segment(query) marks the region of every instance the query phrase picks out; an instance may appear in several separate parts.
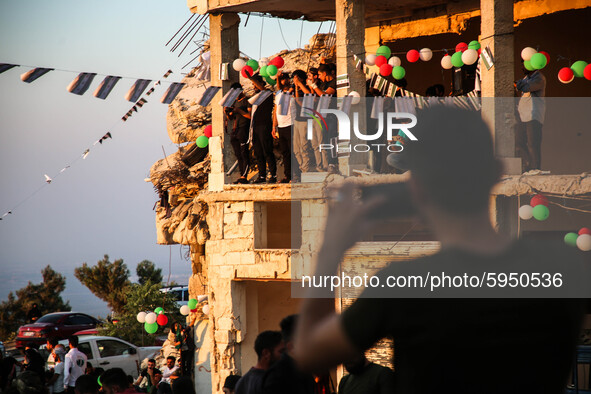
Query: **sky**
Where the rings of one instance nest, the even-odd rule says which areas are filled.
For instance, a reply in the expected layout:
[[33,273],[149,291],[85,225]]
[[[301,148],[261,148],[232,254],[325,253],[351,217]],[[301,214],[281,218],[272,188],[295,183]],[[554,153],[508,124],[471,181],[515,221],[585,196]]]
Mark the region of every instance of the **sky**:
[[[191,15],[184,0],[105,0],[97,3],[74,0],[2,0],[0,4],[0,63],[24,65],[0,74],[0,215],[9,210],[13,211],[0,222],[0,301],[5,300],[9,292],[24,287],[28,282],[41,283],[41,269],[48,265],[66,277],[66,289],[62,295],[75,310],[105,317],[109,312],[106,304],[90,293],[73,275],[74,268],[86,263],[93,265],[107,253],[112,260],[122,258],[134,276],[136,264],[147,258],[163,270],[163,277],[187,285],[191,264],[184,256],[188,249],[179,245],[168,246],[156,244],[154,205],[158,198],[151,184],[145,181],[152,163],[177,150],[166,133],[166,105],[159,102],[168,84],[160,85],[141,110],[124,123],[119,119],[134,105],[123,98],[137,77],[156,81],[169,69],[174,70],[168,81],[179,82],[190,67],[181,68],[197,54],[189,55],[197,46],[193,41],[181,57],[164,45]],[[306,43],[319,27],[317,23],[281,20],[251,16],[245,28],[245,16],[241,16],[240,51],[256,58],[274,54],[287,47],[292,49]],[[99,73],[86,94],[78,97],[65,89],[80,71]],[[91,95],[105,75],[124,76],[105,101]],[[34,67],[49,67],[57,69],[29,84],[20,81],[20,75]],[[113,137],[101,145],[91,145],[109,130]],[[84,161],[81,157],[86,148],[92,149]],[[46,184],[44,174],[54,178],[51,184]],[[286,41],[280,39],[279,22]],[[329,26],[326,22],[319,31],[326,32]],[[71,163],[66,172],[59,171]]]

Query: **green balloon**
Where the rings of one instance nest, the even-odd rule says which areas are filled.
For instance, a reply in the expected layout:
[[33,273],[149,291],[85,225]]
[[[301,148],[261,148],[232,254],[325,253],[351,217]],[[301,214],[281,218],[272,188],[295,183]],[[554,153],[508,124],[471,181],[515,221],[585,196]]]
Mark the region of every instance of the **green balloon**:
[[481,48],[481,47],[480,43],[476,40],[472,40],[468,45],[468,49],[472,49],[477,50]]
[[532,66],[531,61],[532,60],[524,60],[523,64],[524,64],[525,69],[529,71],[533,71],[536,69]]
[[575,247],[578,236],[578,234],[573,232],[570,232],[566,234],[564,238],[564,241],[567,245]]
[[259,68],[259,65],[257,61],[253,59],[250,59],[245,63],[249,66],[255,71]]
[[537,53],[531,56],[529,63],[530,63],[532,68],[535,69],[539,70],[544,68],[545,67],[547,63],[547,59],[545,55],[541,53]]
[[376,54],[377,56],[381,56],[380,55],[385,57],[388,59],[391,55],[391,50],[388,46],[384,45],[382,45],[377,49]]
[[277,81],[269,76],[264,78],[269,85],[274,86],[277,82]]
[[462,52],[460,51],[453,53],[451,60],[453,66],[457,68],[459,68],[463,66],[464,64],[462,60]]
[[164,311],[165,310],[161,307],[157,307],[154,311],[154,313],[158,314],[156,315],[163,313]]
[[158,324],[156,323],[151,323],[153,324],[148,323],[144,323],[144,325],[145,331],[151,334],[155,333],[158,329]]
[[549,208],[544,205],[538,204],[540,205],[536,205],[533,209],[533,217],[538,220],[542,221],[546,220],[549,216]]
[[208,137],[207,137],[203,135],[197,138],[196,143],[199,148],[204,148],[208,146]]
[[259,71],[260,76],[265,77],[269,76],[267,72],[267,67],[269,66],[262,66]]
[[584,77],[584,70],[588,63],[584,61],[581,60],[574,62],[571,68],[575,76],[579,78]]
[[188,302],[188,306],[190,310],[192,310],[196,308],[198,304],[198,301],[195,299],[190,299]]
[[276,66],[274,65],[268,65],[266,69],[268,76],[275,76],[277,74],[278,70]]
[[405,69],[401,66],[395,66],[392,71],[392,75],[395,79],[399,80],[404,78],[405,76]]

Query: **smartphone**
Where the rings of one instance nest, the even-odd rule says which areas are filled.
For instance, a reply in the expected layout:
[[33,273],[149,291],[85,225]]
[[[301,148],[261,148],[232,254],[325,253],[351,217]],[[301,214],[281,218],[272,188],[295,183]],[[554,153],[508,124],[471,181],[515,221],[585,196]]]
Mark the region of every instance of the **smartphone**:
[[362,200],[366,200],[376,195],[386,196],[386,202],[370,212],[370,217],[374,219],[389,219],[415,216],[417,213],[416,209],[412,201],[407,182],[400,182],[398,183],[391,183],[366,186],[361,188],[362,194]]

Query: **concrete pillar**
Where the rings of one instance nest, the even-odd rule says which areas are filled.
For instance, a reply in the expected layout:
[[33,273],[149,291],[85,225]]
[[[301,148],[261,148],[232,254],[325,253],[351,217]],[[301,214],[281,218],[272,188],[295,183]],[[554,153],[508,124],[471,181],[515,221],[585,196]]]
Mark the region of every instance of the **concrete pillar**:
[[[209,141],[209,151],[211,159],[211,171],[209,175],[209,191],[221,191],[225,182],[225,170],[230,168],[235,160],[230,143],[230,139],[224,131],[224,117],[223,108],[217,104],[229,89],[232,83],[240,81],[238,74],[231,66],[232,61],[239,57],[239,44],[238,31],[240,19],[236,13],[221,13],[219,14],[210,14],[209,18],[210,26],[211,79],[211,86],[218,86],[223,87],[211,102],[212,110],[212,136]],[[228,70],[229,80],[224,81],[220,80],[219,65],[223,63],[230,63]]]
[[483,100],[482,116],[493,132],[496,156],[505,162],[505,172],[511,174],[520,173],[520,161],[514,159],[515,153],[514,127],[515,123],[514,98],[514,51],[513,0],[481,0],[481,35],[480,39],[483,51],[488,45],[494,57],[494,66],[489,70],[481,63],[482,94]]
[[[341,89],[337,90],[337,97],[343,97],[352,91],[356,91],[364,98],[366,91],[365,87],[366,81],[365,74],[355,68],[355,62],[353,56],[356,55],[363,59],[365,58],[365,0],[335,0],[336,40],[337,75],[347,74],[349,79],[350,87],[347,89]],[[350,169],[359,168],[365,169],[368,165],[368,153],[351,153],[348,163]],[[352,136],[351,143],[352,144],[361,142]],[[342,173],[348,172],[343,170],[342,161],[340,165]],[[363,119],[364,110],[360,115],[360,119]]]
[[[514,8],[513,0],[481,0],[481,34],[480,38],[482,49],[489,47],[494,57],[494,65],[489,71],[481,61],[482,117],[492,130],[496,156],[503,162],[504,174],[521,174],[521,160],[515,157],[515,127],[514,70]],[[497,231],[514,236],[517,232],[517,210],[512,201],[498,197],[493,197],[490,204],[491,214],[491,220]]]

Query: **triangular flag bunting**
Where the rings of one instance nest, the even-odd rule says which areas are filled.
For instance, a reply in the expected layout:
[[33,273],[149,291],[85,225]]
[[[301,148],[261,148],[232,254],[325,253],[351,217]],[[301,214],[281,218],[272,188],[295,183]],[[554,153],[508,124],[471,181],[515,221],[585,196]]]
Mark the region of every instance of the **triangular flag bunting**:
[[137,107],[141,108],[145,103],[148,103],[146,102],[148,101],[143,98],[142,98],[136,103]]
[[163,76],[163,78],[167,78],[171,73],[172,75],[172,70],[168,70]]

